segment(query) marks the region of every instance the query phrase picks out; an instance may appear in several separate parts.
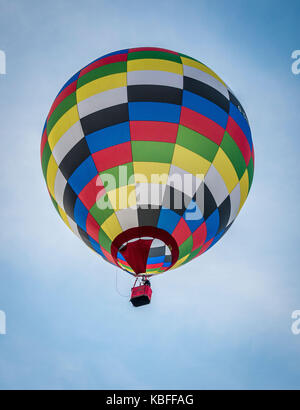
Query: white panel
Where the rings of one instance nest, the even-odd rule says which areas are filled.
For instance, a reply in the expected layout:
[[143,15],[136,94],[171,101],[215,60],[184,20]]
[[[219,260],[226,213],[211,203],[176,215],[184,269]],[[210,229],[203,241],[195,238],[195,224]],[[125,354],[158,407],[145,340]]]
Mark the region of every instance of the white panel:
[[130,85],[161,85],[175,87],[181,89],[183,88],[183,76],[178,74],[173,73],[164,71],[152,71],[132,71],[127,73],[127,84]]
[[52,153],[58,165],[59,165],[68,152],[84,137],[84,135],[80,121],[78,121],[71,127],[69,129],[58,141],[54,147],[54,148]]
[[82,240],[82,239],[78,231],[77,225],[68,215],[67,217],[68,221],[71,229],[73,233],[77,236]]
[[60,207],[64,209],[63,204],[63,198],[65,189],[67,182],[67,181],[61,172],[59,168],[56,175],[54,191],[55,197],[56,202],[60,205]]
[[137,209],[128,208],[126,209],[122,209],[116,212],[116,215],[122,229],[124,231],[131,228],[138,227],[138,220]]
[[205,184],[206,184],[214,198],[216,202],[216,203],[218,207],[226,198],[229,194],[227,188],[223,179],[216,169],[213,165],[211,165],[204,179]]
[[240,187],[239,182],[237,185],[231,193],[230,195],[231,207],[231,212],[229,220],[227,224],[228,225],[235,219],[238,213],[240,204],[240,196],[241,198],[240,191]]
[[78,103],[78,107],[79,117],[82,118],[90,114],[109,107],[128,102],[127,91],[127,87],[119,87],[121,88],[116,88],[101,92],[90,97]]
[[202,182],[202,180],[182,169],[176,166],[171,164],[167,185],[173,186],[177,190],[185,193],[188,197],[192,198],[198,189]]
[[183,65],[184,75],[184,76],[192,78],[202,82],[212,87],[218,91],[222,94],[228,99],[229,99],[229,94],[227,88],[220,82],[214,77],[205,72],[194,67]]
[[158,206],[162,205],[164,194],[166,188],[166,184],[155,184],[141,183],[137,183],[136,186],[135,191],[136,189],[136,195],[137,205],[151,205]]

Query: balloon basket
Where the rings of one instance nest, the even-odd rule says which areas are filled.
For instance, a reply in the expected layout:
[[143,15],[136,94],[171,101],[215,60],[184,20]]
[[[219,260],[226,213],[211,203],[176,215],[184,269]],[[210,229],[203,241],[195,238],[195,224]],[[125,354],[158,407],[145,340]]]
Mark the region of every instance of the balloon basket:
[[139,307],[145,305],[150,304],[152,295],[152,290],[150,284],[149,280],[149,284],[145,284],[138,286],[134,286],[131,291],[131,297],[130,301],[134,307]]

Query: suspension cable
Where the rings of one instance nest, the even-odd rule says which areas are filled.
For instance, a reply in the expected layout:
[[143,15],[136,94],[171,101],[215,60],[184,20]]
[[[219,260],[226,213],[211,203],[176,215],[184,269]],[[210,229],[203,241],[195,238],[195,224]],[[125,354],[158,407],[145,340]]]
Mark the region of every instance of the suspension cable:
[[127,295],[125,295],[121,293],[120,292],[118,288],[118,268],[116,268],[116,276],[115,287],[118,294],[122,297],[126,297],[126,298],[130,297],[130,293]]

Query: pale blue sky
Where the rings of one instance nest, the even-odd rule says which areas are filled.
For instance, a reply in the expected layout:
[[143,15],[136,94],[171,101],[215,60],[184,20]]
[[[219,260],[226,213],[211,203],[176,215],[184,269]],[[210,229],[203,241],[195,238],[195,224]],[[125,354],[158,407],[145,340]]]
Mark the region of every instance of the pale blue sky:
[[[246,5],[243,0],[135,1],[4,1],[0,0],[0,47],[7,55],[7,76],[0,75],[1,194],[0,307],[7,314],[7,335],[0,337],[0,388],[134,388],[194,388],[300,388],[300,337],[291,333],[291,312],[300,308],[299,235],[299,123],[300,77],[291,73],[291,51],[300,48],[299,1],[254,0]],[[39,148],[43,123],[53,100],[63,83],[76,71],[97,57],[114,50],[145,45],[169,48],[194,56],[215,70],[230,86],[243,104],[251,125],[256,156],[256,164],[253,187],[245,206],[231,229],[215,247],[192,263],[153,280],[154,297],[151,306],[134,310],[126,298],[120,297],[115,289],[116,271],[79,241],[60,220],[48,196],[40,167]],[[128,293],[133,280],[121,271],[118,277],[120,292]]]

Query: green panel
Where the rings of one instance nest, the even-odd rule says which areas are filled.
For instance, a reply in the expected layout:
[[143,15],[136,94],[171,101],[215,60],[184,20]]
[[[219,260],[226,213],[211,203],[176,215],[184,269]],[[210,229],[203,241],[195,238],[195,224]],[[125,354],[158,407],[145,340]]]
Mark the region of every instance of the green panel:
[[204,63],[194,58],[184,54],[180,53],[180,56],[183,57],[187,58],[191,60],[193,60],[200,63],[206,67],[207,67]]
[[219,148],[217,144],[195,131],[181,125],[179,125],[178,133],[176,143],[194,152],[208,160],[210,162],[212,162]]
[[245,171],[246,167],[246,165],[245,160],[240,150],[235,142],[228,133],[226,130],[222,141],[220,146],[224,151],[229,158],[233,165],[237,173],[239,180],[241,179]]
[[65,98],[56,108],[48,120],[47,125],[47,135],[49,135],[51,130],[59,119],[71,108],[75,105],[77,104],[76,97],[76,93],[74,92]]
[[44,148],[42,156],[42,168],[45,180],[47,181],[47,177],[46,179],[48,165],[51,154],[51,150],[49,145],[47,141],[44,147]]
[[99,231],[99,243],[106,251],[110,253],[111,249],[111,245],[112,241],[111,240],[101,228]]
[[[114,209],[106,207],[103,205],[110,204],[110,202],[107,194],[106,194],[100,198],[97,203],[96,202],[90,210],[90,212],[99,225],[102,225],[107,218],[114,213]],[[98,204],[104,208],[100,209],[98,205],[96,204]]]
[[174,149],[175,144],[171,143],[164,142],[148,141],[132,141],[131,143],[132,149],[132,153],[133,161],[152,162],[171,163],[173,155]]
[[178,260],[179,260],[183,257],[190,253],[192,249],[193,245],[193,239],[192,234],[179,248],[179,255]]
[[54,198],[53,198],[51,194],[50,195],[51,199],[54,206],[60,217],[61,217],[60,213],[59,212],[58,205]]
[[81,77],[78,78],[77,85],[77,89],[90,82],[99,78],[114,74],[125,72],[127,72],[127,63],[126,61],[124,62],[118,62],[105,65],[94,69],[87,73]]
[[253,180],[254,168],[253,159],[252,156],[249,162],[247,170],[248,170],[249,184],[249,190],[250,190]]
[[179,63],[181,64],[181,61],[180,56],[175,54],[162,51],[148,50],[149,51],[145,50],[146,51],[130,52],[129,51],[128,56],[127,61],[138,59],[158,59],[167,60]]
[[110,175],[114,178],[115,186],[116,187],[113,187],[105,186],[106,192],[108,192],[113,189],[123,186],[128,185],[128,182],[130,178],[134,173],[133,167],[133,163],[131,161],[130,163],[124,164],[123,165],[114,167],[104,171],[99,174],[101,178],[101,176],[106,174]]
[[184,261],[182,265],[187,263],[196,257],[199,253],[202,247],[202,246],[192,252],[191,253],[189,257]]

